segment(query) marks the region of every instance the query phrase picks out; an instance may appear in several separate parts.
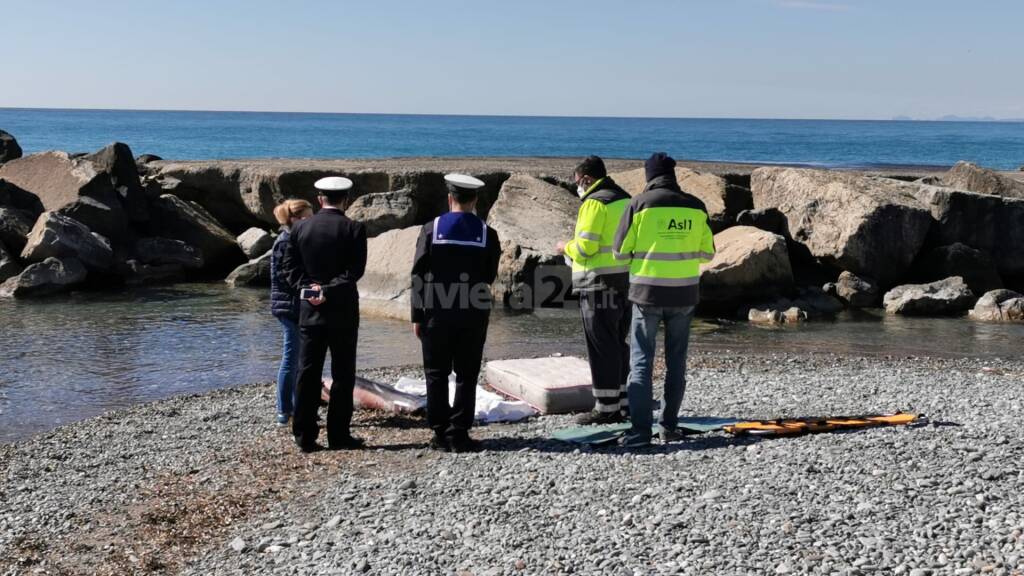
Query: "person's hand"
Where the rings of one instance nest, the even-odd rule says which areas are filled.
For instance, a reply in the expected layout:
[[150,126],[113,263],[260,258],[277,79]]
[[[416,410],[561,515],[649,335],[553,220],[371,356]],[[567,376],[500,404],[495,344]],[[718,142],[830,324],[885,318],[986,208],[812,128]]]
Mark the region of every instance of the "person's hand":
[[422,331],[421,324],[419,323],[413,323],[412,328],[413,326],[413,332],[417,339],[422,339]]
[[322,304],[326,301],[326,296],[323,290],[321,285],[317,284],[312,284],[310,287],[311,289],[319,291],[320,295],[319,297],[307,299],[314,306],[318,306]]
[[556,252],[560,254],[564,253],[565,248],[568,242],[564,241],[559,241],[555,246],[555,248]]

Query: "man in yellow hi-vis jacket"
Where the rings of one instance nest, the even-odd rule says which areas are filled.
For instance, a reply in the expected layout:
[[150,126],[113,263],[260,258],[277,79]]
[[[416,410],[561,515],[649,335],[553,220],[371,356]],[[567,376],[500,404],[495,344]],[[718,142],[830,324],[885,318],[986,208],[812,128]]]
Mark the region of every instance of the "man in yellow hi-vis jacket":
[[629,358],[628,333],[630,321],[630,308],[626,296],[628,285],[628,264],[615,259],[611,248],[617,226],[630,200],[629,195],[608,176],[603,162],[598,156],[590,156],[582,161],[573,172],[578,194],[582,198],[573,239],[557,246],[571,262],[573,290],[579,295],[584,330],[592,376],[593,392],[596,400],[595,411],[584,415],[577,421],[582,424],[622,423],[628,412],[626,385]]
[[715,250],[706,207],[699,199],[682,191],[675,177],[675,161],[664,153],[655,153],[645,163],[647,185],[643,193],[632,199],[619,225],[614,242],[614,255],[621,262],[629,265],[629,299],[633,304],[630,338],[631,351],[628,390],[632,427],[622,440],[627,447],[640,447],[650,444],[652,433],[652,372],[658,326],[664,322],[666,367],[663,410],[660,421],[662,442],[668,442],[680,438],[677,430],[678,416],[685,390],[686,359],[690,326],[699,297],[700,264],[711,261]]

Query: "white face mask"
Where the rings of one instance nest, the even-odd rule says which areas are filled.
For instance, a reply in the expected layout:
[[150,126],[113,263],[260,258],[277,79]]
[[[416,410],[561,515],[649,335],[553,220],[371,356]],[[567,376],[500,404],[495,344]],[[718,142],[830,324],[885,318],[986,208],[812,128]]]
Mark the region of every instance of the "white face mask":
[[577,192],[578,196],[582,198],[582,197],[586,195],[586,190],[582,185],[578,185],[577,188]]

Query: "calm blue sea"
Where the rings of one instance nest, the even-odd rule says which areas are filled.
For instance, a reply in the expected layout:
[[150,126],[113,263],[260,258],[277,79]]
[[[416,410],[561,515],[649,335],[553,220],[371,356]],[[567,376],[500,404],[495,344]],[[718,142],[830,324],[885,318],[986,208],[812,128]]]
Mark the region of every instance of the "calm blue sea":
[[27,109],[0,108],[0,128],[14,134],[27,153],[50,149],[88,152],[116,140],[128,143],[136,154],[151,153],[170,159],[252,158],[259,157],[344,158],[418,156],[579,156],[593,153],[608,157],[639,158],[662,149],[681,159],[776,163],[802,163],[827,166],[950,165],[962,159],[1001,169],[1015,169],[1024,163],[1024,122],[831,121],[827,120],[690,119],[404,115]]

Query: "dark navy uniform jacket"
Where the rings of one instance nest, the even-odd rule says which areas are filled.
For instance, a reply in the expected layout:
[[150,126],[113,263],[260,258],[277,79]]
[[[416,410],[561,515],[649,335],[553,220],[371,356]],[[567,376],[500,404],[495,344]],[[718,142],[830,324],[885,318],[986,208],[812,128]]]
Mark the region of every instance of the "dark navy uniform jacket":
[[490,286],[496,278],[501,251],[498,234],[475,214],[464,212],[449,212],[423,225],[417,244],[412,273],[412,321],[417,324],[432,319],[455,318],[473,312],[487,314],[491,306]]

